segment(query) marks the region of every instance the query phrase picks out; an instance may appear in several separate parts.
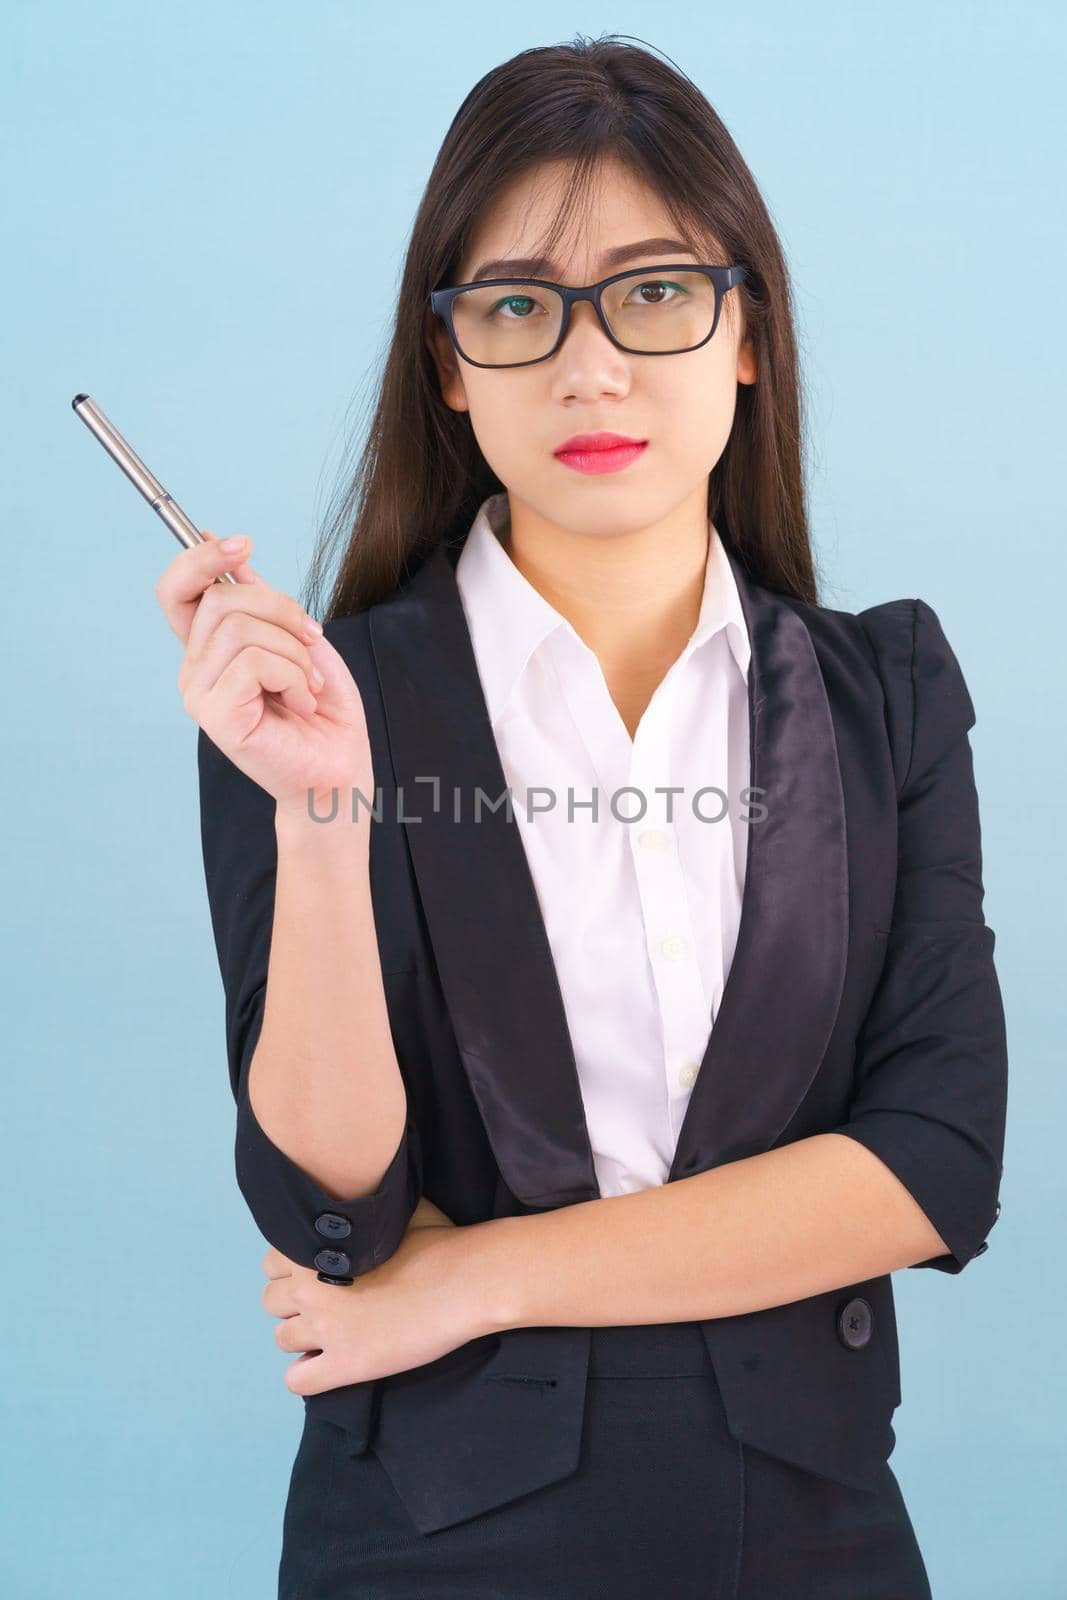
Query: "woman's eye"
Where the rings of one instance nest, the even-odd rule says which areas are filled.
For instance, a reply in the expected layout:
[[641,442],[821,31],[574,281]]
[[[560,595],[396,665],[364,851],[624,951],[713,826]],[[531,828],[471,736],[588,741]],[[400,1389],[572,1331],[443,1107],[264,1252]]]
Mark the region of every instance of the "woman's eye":
[[[675,291],[682,296],[685,292],[679,285],[663,280],[648,280],[635,286],[630,294],[643,294],[645,290],[659,291],[666,290]],[[671,303],[675,297],[673,292],[669,300],[665,297],[650,299],[645,299],[642,303],[649,306],[657,306]]]
[[496,313],[500,307],[519,308],[515,320],[525,320],[529,309],[535,305],[535,301],[530,296],[508,296],[494,304],[490,311],[491,315]]

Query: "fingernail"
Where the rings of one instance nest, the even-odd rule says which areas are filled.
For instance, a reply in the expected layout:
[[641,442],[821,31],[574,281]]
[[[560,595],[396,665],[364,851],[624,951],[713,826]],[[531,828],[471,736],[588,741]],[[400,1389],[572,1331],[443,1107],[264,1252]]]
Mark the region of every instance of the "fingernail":
[[220,548],[229,553],[235,552],[242,548],[246,542],[244,538],[239,536],[233,536],[222,540],[220,543]]
[[311,681],[316,689],[320,689],[325,682],[325,675],[317,668],[311,673]]
[[315,619],[307,617],[304,624],[305,630],[317,636],[323,634],[323,626]]

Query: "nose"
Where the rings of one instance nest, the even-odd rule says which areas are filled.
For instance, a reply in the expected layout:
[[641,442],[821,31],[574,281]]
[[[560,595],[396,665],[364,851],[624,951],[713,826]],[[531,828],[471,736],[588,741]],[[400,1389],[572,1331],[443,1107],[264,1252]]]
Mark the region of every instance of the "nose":
[[570,311],[570,319],[564,344],[570,342],[576,328],[592,329],[610,344],[604,329],[597,314],[596,306],[590,300],[583,300],[572,304]]

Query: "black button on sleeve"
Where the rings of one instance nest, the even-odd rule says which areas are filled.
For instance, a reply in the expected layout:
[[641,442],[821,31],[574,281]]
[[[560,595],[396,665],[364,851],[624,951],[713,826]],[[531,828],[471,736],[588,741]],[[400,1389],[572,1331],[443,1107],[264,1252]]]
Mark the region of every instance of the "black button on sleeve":
[[347,1238],[352,1232],[351,1223],[343,1216],[334,1212],[325,1212],[315,1219],[315,1230],[326,1238],[335,1239]]
[[320,1271],[332,1276],[342,1276],[350,1272],[351,1265],[350,1257],[345,1252],[326,1249],[319,1251],[314,1258],[313,1265]]
[[[239,1187],[262,1234],[283,1254],[304,1267],[315,1268],[320,1254],[341,1256],[347,1263],[340,1273],[367,1274],[390,1257],[402,1242],[421,1195],[422,1169],[419,1133],[410,1115],[396,1150],[376,1192],[341,1202],[327,1193],[272,1141],[257,1120],[244,1085],[238,1103],[235,1160]],[[346,1251],[322,1250],[328,1228],[330,1239],[345,1239]],[[338,1220],[323,1224],[324,1217]]]

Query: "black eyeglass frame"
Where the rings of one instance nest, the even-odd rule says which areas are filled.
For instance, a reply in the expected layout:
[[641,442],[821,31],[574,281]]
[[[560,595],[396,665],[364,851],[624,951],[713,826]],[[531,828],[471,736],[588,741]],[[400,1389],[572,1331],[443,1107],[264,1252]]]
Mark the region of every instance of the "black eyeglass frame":
[[[718,265],[683,263],[668,263],[624,270],[588,286],[572,287],[533,277],[487,278],[430,291],[431,310],[442,319],[454,348],[461,358],[471,365],[491,370],[500,370],[540,363],[554,356],[563,343],[569,328],[571,309],[577,302],[588,301],[593,304],[603,331],[615,346],[624,352],[648,356],[676,355],[700,348],[712,338],[717,327],[725,294],[749,277],[749,270],[743,265]],[[601,295],[605,288],[624,278],[682,271],[703,273],[711,279],[715,290],[715,309],[711,330],[698,344],[678,350],[660,351],[636,350],[617,339],[609,326],[601,305]],[[543,355],[526,361],[507,363],[481,363],[467,356],[459,344],[453,322],[453,300],[465,290],[507,285],[522,284],[552,289],[561,296],[563,303],[560,331],[553,347]]]

